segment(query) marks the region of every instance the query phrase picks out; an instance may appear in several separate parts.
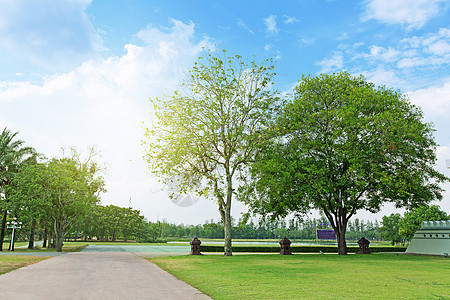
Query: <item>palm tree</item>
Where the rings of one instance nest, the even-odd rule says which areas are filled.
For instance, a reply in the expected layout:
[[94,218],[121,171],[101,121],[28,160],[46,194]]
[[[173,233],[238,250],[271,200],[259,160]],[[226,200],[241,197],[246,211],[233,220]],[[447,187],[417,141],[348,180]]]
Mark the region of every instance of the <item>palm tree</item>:
[[[12,133],[5,127],[0,136],[0,195],[2,200],[6,201],[4,190],[5,186],[9,184],[12,178],[19,170],[21,165],[29,162],[36,161],[37,157],[36,151],[31,147],[23,147],[25,142],[21,140],[14,140],[18,132]],[[5,230],[7,214],[7,209],[3,207],[3,218],[0,231],[0,251],[2,251],[3,242],[5,234]]]

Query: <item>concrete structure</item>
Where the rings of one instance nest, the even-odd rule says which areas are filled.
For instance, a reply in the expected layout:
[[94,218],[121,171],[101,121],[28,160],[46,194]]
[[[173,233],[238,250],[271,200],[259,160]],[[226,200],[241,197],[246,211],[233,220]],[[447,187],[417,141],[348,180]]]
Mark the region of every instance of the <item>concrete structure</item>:
[[418,254],[439,255],[448,256],[450,252],[450,221],[426,221],[422,223],[421,229],[417,230],[411,242],[405,253]]

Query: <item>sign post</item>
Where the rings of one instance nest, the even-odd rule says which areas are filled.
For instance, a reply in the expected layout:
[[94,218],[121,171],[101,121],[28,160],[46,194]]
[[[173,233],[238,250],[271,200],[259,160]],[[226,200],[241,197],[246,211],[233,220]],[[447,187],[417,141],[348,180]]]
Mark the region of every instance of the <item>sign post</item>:
[[[12,222],[7,222],[7,228],[12,228],[12,234],[10,246],[10,251],[14,251],[14,247],[15,233],[15,229],[20,229],[22,224],[22,222],[17,222],[17,218],[15,216],[14,219]],[[11,227],[10,225],[11,223]]]

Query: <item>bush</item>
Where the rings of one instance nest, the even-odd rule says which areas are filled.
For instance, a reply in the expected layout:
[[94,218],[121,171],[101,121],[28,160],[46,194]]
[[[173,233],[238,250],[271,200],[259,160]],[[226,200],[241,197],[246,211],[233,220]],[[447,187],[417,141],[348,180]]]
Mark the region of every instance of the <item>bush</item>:
[[[338,249],[337,246],[291,246],[291,252],[296,253],[338,253]],[[280,246],[238,246],[233,246],[233,252],[260,253],[280,253]],[[405,252],[407,247],[380,247],[374,246],[369,248],[371,252]],[[225,247],[218,245],[201,245],[200,249],[202,253],[203,252],[223,252]],[[348,246],[347,249],[348,253],[355,253],[359,251],[359,246]]]
[[139,243],[167,243],[167,240],[157,238],[157,239],[150,238],[148,239],[139,239]]

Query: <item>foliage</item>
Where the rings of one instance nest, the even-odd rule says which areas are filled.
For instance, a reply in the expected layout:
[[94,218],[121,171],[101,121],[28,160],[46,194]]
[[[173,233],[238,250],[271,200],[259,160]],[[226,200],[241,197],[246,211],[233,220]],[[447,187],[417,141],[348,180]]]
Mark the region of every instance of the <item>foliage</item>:
[[392,213],[391,215],[387,216],[383,216],[382,221],[382,225],[379,229],[381,236],[384,240],[390,240],[393,246],[394,245],[402,241],[403,241],[402,235],[400,234],[399,229],[399,223],[402,218],[401,218],[400,214],[396,213]]
[[80,216],[84,216],[91,207],[99,201],[99,193],[104,191],[104,183],[102,177],[98,176],[97,164],[93,160],[93,152],[90,152],[88,159],[84,161],[80,161],[76,153],[70,158],[53,159],[42,163],[31,165],[25,165],[13,179],[13,183],[7,191],[7,196],[11,203],[10,208],[16,214],[34,214],[35,217],[49,216],[53,222],[53,228],[56,235],[56,245],[57,251],[61,252],[63,240],[67,232]]
[[[269,239],[278,240],[286,236],[288,239],[299,239],[311,241],[315,239],[315,224],[323,223],[323,220],[313,219],[306,218],[302,220],[296,219],[291,219],[288,223],[283,220],[271,220],[268,218],[262,218],[259,220],[248,219],[246,224],[242,220],[232,223],[232,233],[233,239]],[[154,222],[144,221],[143,226],[138,236],[139,242],[158,242],[166,240],[179,240],[179,238],[185,238],[189,240],[196,236],[202,239],[223,239],[223,223],[212,220],[206,221],[202,224],[193,225],[173,224],[164,220]],[[349,230],[346,236],[348,240],[358,240],[363,236],[370,240],[379,240],[378,227],[378,222],[365,221],[356,218],[354,223],[359,225],[354,227],[353,222],[349,221]],[[325,226],[317,226],[320,228]]]
[[315,77],[305,75],[296,87],[292,101],[286,105],[278,121],[279,137],[263,150],[261,159],[253,165],[251,177],[241,195],[242,199],[251,206],[254,212],[276,216],[284,216],[291,212],[302,214],[314,208],[322,211],[335,231],[338,239],[340,254],[346,254],[345,236],[349,219],[359,210],[378,212],[384,202],[392,202],[398,207],[412,208],[442,197],[440,183],[447,181],[446,177],[433,169],[436,159],[432,125],[423,122],[422,111],[397,91],[383,87],[376,87],[361,77],[354,77],[344,72],[329,75],[325,74]]
[[[154,223],[153,223],[149,221],[144,221],[143,220],[141,229],[139,233],[138,234],[138,238],[139,242],[148,243],[152,243],[165,242],[164,235],[163,237],[162,231],[162,227],[163,227],[162,223],[158,221]],[[177,230],[176,225],[174,225],[175,233]],[[165,224],[171,226],[169,227],[173,227],[166,223]]]
[[450,220],[450,216],[446,212],[442,211],[438,205],[432,205],[430,206],[424,205],[420,206],[413,210],[408,212],[405,212],[404,216],[400,221],[398,225],[399,227],[399,233],[404,236],[411,241],[416,231],[421,227],[423,221],[433,221]]
[[101,205],[97,205],[88,212],[84,221],[79,227],[80,233],[90,238],[97,237],[98,240],[108,240],[115,241],[118,236],[122,237],[125,241],[130,238],[133,239],[137,237],[143,225],[142,221],[144,217],[140,215],[140,211],[129,208],[124,208],[113,205],[103,206]]
[[18,133],[19,132],[12,133],[5,127],[0,136],[0,193],[4,193],[3,189],[10,181],[13,176],[18,172],[21,165],[31,160],[35,159],[36,155],[36,151],[31,147],[24,147],[24,141],[15,139]]
[[448,277],[442,274],[448,274],[450,266],[450,261],[443,257],[430,257],[388,254],[352,255],[344,257],[336,255],[295,255],[287,256],[267,255],[237,255],[233,257],[223,257],[216,255],[168,257],[152,258],[148,260],[215,299],[339,299],[360,299],[364,298],[377,299],[444,299],[449,296]]
[[216,201],[224,228],[225,244],[225,255],[232,255],[231,246],[231,206],[237,178],[246,168],[248,164],[254,161],[260,148],[270,138],[270,131],[266,130],[270,125],[277,99],[277,93],[271,90],[274,73],[274,62],[270,59],[259,65],[253,61],[246,62],[238,55],[228,57],[225,50],[215,53],[207,50],[204,57],[200,57],[188,74],[181,91],[175,91],[173,95],[165,100],[155,99],[154,127],[146,130],[147,141],[143,143],[147,146],[146,159],[151,169],[165,184],[174,183],[179,185],[181,192],[193,191],[198,194],[212,198]]
[[38,155],[34,149],[30,147],[24,147],[24,141],[15,139],[18,133],[19,132],[12,133],[5,127],[0,136],[0,207],[3,211],[3,217],[0,231],[0,251],[2,251],[2,247],[5,235],[5,230],[7,214],[7,205],[9,201],[5,196],[5,187],[9,184],[11,180],[23,164],[28,163],[32,163],[36,160]]

